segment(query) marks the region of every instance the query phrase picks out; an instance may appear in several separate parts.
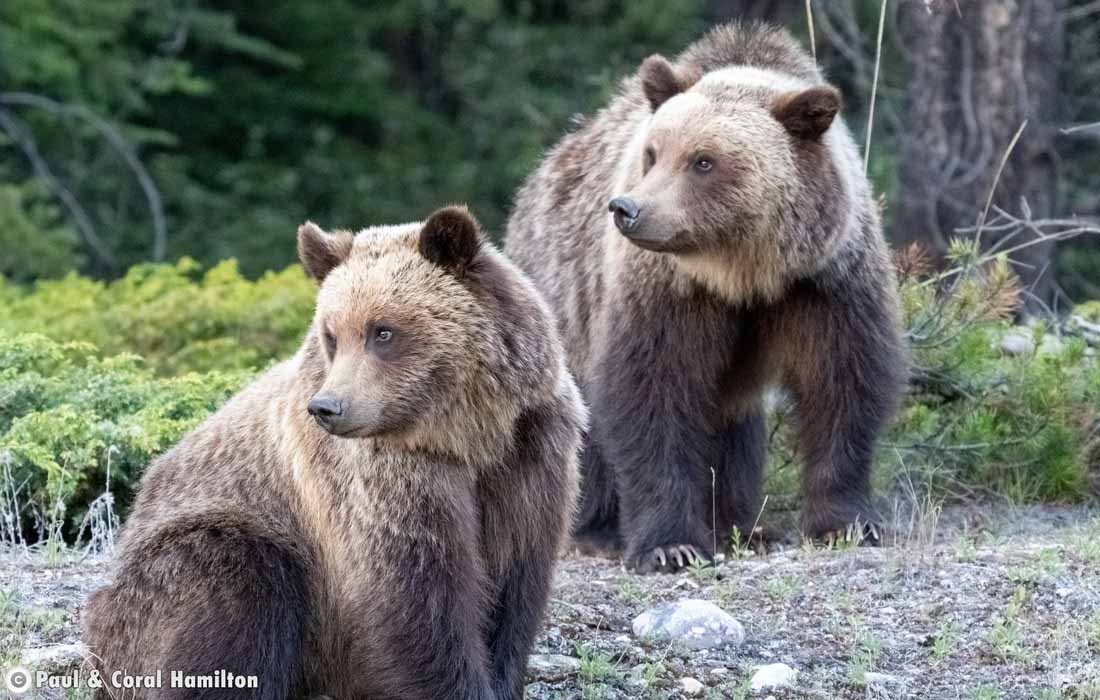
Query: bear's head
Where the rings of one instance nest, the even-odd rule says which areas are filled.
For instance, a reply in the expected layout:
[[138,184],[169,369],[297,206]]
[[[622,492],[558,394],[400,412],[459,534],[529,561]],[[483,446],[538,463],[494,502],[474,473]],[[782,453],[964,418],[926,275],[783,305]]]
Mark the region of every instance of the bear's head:
[[[829,190],[837,196],[829,205],[838,210],[845,210],[845,191],[832,154],[830,128],[840,107],[840,93],[829,84],[813,84],[774,71],[742,66],[724,68],[701,74],[688,66],[674,65],[662,56],[650,56],[638,70],[641,87],[651,113],[636,132],[620,164],[614,196],[609,203],[612,222],[620,235],[645,250],[671,254],[688,270],[713,286],[730,287],[730,281],[714,278],[731,274],[727,268],[733,264],[741,278],[752,277],[753,271],[781,259],[788,268],[799,266],[797,256],[807,236],[819,235],[797,219],[805,214],[807,194]],[[739,279],[744,289],[725,289],[732,295],[741,296],[781,275],[769,270],[758,279]]]
[[298,231],[298,252],[306,271],[320,283],[314,321],[302,355],[302,370],[312,381],[307,410],[321,428],[340,438],[375,438],[474,460],[488,459],[507,442],[524,407],[544,399],[552,391],[562,369],[561,350],[548,310],[526,280],[484,240],[478,224],[463,206],[440,209],[423,223],[367,228],[356,235],[346,232],[327,233],[309,222]]

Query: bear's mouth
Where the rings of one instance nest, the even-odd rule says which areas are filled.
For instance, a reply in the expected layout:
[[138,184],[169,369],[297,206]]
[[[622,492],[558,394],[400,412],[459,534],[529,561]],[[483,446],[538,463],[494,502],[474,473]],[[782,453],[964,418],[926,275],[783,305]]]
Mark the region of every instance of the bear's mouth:
[[665,253],[672,253],[685,252],[686,247],[682,242],[685,237],[678,233],[670,236],[657,238],[640,235],[624,235],[624,237],[634,245],[638,247],[652,252]]

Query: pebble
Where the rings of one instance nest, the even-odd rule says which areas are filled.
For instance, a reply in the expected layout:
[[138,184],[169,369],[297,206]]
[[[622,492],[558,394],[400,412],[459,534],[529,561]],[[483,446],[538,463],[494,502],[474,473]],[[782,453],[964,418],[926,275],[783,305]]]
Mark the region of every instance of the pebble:
[[689,649],[694,650],[740,646],[746,640],[742,624],[709,600],[685,599],[669,604],[647,610],[633,620],[632,629],[636,637],[649,639],[661,643],[677,642]]
[[1033,337],[1030,333],[1014,332],[1010,332],[1002,337],[999,347],[1002,352],[1008,355],[1016,356],[1031,355],[1035,350],[1035,343]]
[[899,677],[889,674],[877,672],[866,672],[864,675],[864,681],[867,686],[872,687],[881,687],[897,685],[901,683],[901,679]]
[[579,660],[573,657],[557,654],[531,654],[528,661],[528,676],[542,680],[555,681],[564,679],[579,672],[581,664]]
[[1042,338],[1039,348],[1039,354],[1046,355],[1057,355],[1062,353],[1065,347],[1063,341],[1058,336],[1051,333],[1047,333]]
[[680,680],[680,684],[683,694],[689,697],[697,697],[703,694],[705,686],[697,679],[690,677],[685,677]]
[[[1029,328],[1022,330],[1012,330],[1003,335],[998,346],[1003,354],[1014,356],[1027,356],[1036,352],[1036,345],[1033,334]],[[1038,346],[1038,355],[1058,355],[1064,351],[1065,345],[1061,338],[1050,332],[1044,333]]]
[[751,688],[755,691],[771,688],[792,686],[797,676],[798,672],[787,664],[777,663],[757,667],[750,681]]

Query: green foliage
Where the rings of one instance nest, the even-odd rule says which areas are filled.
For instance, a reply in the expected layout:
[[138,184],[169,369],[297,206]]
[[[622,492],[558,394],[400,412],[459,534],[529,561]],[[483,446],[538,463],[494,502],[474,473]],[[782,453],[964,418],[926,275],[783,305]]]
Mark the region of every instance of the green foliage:
[[[1001,345],[1015,288],[1003,259],[982,274],[969,274],[955,280],[947,292],[926,281],[908,280],[902,285],[902,305],[911,342],[914,377],[913,389],[895,424],[890,447],[884,451],[883,460],[896,469],[920,472],[936,490],[953,495],[997,495],[1017,502],[1079,500],[1088,494],[1087,435],[1100,416],[1100,365],[1086,354],[1082,340],[1068,338],[1055,348],[1012,356],[1001,351]],[[1044,327],[1033,328],[1035,347],[1043,348]]]
[[33,182],[25,185],[0,184],[0,250],[5,251],[0,261],[0,280],[7,279],[19,282],[25,282],[77,266],[81,260],[75,231],[61,223],[58,207],[50,201],[40,187]]
[[231,259],[204,272],[195,262],[185,259],[174,265],[145,264],[132,267],[124,277],[109,284],[72,274],[60,280],[40,281],[30,290],[0,282],[0,334],[39,333],[59,341],[83,341],[94,344],[106,354],[135,353],[161,373],[258,367],[293,353],[311,320],[316,288],[297,264],[277,273],[267,273],[254,282],[244,279]]
[[[217,371],[183,374],[169,378],[157,377],[137,356],[125,354],[101,358],[93,346],[80,342],[60,343],[40,335],[0,336],[0,484],[3,488],[5,508],[11,509],[17,499],[24,530],[36,519],[41,530],[56,521],[72,533],[90,502],[108,486],[123,509],[148,462],[166,449],[240,388],[249,375],[247,371]],[[19,491],[16,499],[11,496],[13,489]]]
[[[1000,349],[1018,293],[1016,282],[1003,258],[976,270],[973,245],[956,245],[951,262],[969,270],[945,284],[945,276],[904,275],[901,286],[902,317],[911,352],[912,377],[909,391],[891,429],[879,445],[874,481],[880,489],[889,489],[901,482],[935,498],[999,498],[1019,503],[1079,501],[1090,496],[1090,475],[1100,468],[1100,444],[1095,437],[1100,421],[1100,361],[1088,354],[1081,338],[1063,338],[1047,350],[1042,340],[1051,332],[1039,324],[1031,330],[1036,351],[1015,356]],[[801,463],[793,452],[785,407],[774,416],[766,490],[781,507],[797,507]],[[1087,303],[1075,310],[1085,315],[1093,311]]]
[[[492,0],[369,3],[335,0],[322,4],[277,0],[258,6],[246,1],[176,3],[169,0],[6,0],[0,4],[0,86],[44,96],[73,109],[61,115],[28,106],[0,106],[0,111],[25,121],[40,155],[83,205],[111,256],[92,251],[81,270],[108,278],[151,258],[153,237],[149,206],[131,168],[95,126],[95,118],[107,120],[135,145],[163,196],[167,219],[167,259],[190,256],[208,264],[235,256],[248,276],[284,266],[292,260],[294,229],[308,217],[334,227],[416,220],[447,201],[467,201],[489,230],[499,235],[515,189],[576,112],[588,112],[605,100],[614,83],[653,51],[675,53],[705,28],[703,0],[563,3],[505,3]],[[6,139],[0,122],[0,160],[13,166],[0,180],[22,184],[39,178],[22,148]],[[58,276],[81,261],[58,260],[28,276]],[[11,206],[0,199],[0,221]]]

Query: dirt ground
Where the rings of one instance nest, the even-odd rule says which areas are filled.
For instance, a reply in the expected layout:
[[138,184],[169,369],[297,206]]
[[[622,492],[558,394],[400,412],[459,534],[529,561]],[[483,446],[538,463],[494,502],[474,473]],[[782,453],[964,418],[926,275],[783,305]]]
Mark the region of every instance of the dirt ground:
[[[570,555],[561,562],[545,626],[536,648],[543,670],[532,673],[526,695],[531,699],[712,698],[790,698],[1079,699],[1100,700],[1100,513],[1095,508],[955,509],[913,521],[905,536],[888,535],[886,547],[825,549],[791,544],[762,555],[744,551],[732,554],[718,565],[671,575],[638,576],[627,573],[617,561]],[[80,610],[87,595],[109,578],[107,558],[66,556],[52,563],[40,554],[10,551],[0,554],[0,667],[9,668],[28,649],[78,641]],[[632,636],[631,619],[654,605],[686,598],[712,600],[743,623],[747,641],[736,649],[693,651],[649,645]],[[799,673],[791,686],[752,691],[749,682],[757,666],[783,662]],[[82,697],[32,692],[20,697]]]

